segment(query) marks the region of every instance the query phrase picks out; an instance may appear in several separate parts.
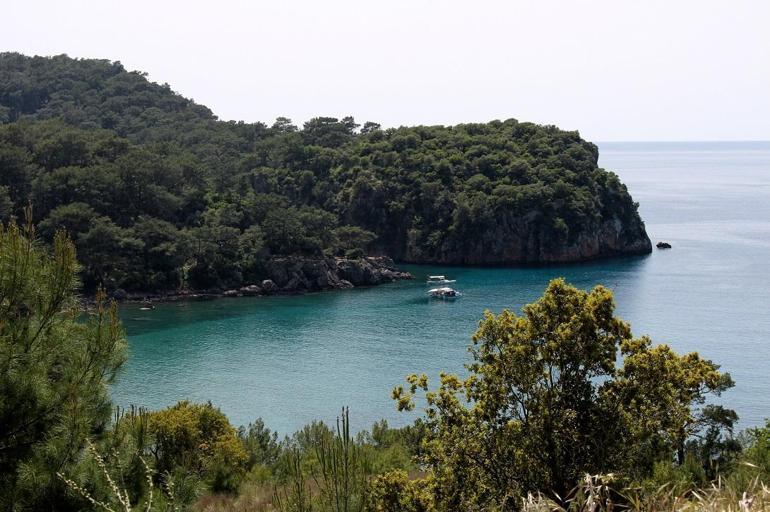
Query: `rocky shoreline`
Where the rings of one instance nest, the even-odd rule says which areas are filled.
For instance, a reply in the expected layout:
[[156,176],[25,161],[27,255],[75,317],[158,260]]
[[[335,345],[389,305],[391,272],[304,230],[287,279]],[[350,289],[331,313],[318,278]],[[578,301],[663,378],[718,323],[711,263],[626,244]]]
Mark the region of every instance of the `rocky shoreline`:
[[119,289],[111,293],[112,297],[120,302],[138,303],[209,299],[221,297],[288,295],[339,289],[346,289],[363,286],[370,286],[402,280],[414,279],[410,273],[398,270],[391,258],[384,256],[373,256],[355,259],[333,257],[325,258],[304,258],[296,257],[274,258],[265,263],[263,279],[236,288],[197,290],[178,290],[166,292],[129,292]]

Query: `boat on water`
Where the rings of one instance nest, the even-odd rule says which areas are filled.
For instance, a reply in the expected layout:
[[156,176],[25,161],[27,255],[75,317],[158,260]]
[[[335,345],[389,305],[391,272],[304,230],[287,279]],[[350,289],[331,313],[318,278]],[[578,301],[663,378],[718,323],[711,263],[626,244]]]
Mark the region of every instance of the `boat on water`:
[[454,283],[457,281],[455,280],[451,280],[447,279],[444,275],[433,275],[429,276],[426,285],[438,285]]
[[458,298],[463,294],[452,288],[448,287],[441,287],[429,290],[428,293],[431,298],[435,298],[445,300],[452,300]]

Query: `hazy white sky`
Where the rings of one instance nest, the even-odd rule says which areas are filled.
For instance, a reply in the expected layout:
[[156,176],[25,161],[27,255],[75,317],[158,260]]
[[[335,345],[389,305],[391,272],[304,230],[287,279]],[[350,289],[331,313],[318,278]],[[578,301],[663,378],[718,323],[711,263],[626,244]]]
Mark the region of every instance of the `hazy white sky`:
[[3,0],[0,49],[31,54],[105,58],[122,62],[128,69],[148,71],[151,80],[168,83],[178,92],[210,107],[222,119],[272,122],[276,116],[290,116],[298,125],[311,117],[352,115],[360,122],[371,120],[389,126],[484,121],[511,117],[578,130],[589,140],[770,140],[770,0],[577,0],[439,1],[417,0],[276,0],[268,2],[237,0],[196,1],[138,0]]

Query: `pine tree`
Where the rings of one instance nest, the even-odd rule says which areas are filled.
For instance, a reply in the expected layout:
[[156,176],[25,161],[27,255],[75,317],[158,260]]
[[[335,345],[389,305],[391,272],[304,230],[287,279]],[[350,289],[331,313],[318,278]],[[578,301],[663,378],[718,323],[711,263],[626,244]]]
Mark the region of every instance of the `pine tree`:
[[27,510],[62,509],[65,491],[63,482],[56,477],[56,472],[66,472],[81,454],[87,438],[105,429],[110,417],[111,405],[106,385],[113,379],[126,357],[125,338],[114,304],[108,304],[103,293],[98,294],[93,307],[83,308],[75,293],[77,286],[77,267],[74,246],[64,233],[57,233],[50,253],[35,241],[33,226],[20,227],[13,223],[0,227],[0,510]]

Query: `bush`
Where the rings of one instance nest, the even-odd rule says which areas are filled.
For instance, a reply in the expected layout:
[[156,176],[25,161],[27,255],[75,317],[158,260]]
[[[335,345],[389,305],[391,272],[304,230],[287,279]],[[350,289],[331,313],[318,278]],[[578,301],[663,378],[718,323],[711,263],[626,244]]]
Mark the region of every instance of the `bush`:
[[224,414],[210,404],[193,404],[183,401],[170,408],[149,414],[148,432],[154,439],[154,445],[151,450],[155,457],[157,471],[172,473],[180,470],[196,476],[206,482],[212,491],[233,492],[237,489],[243,475],[247,461],[247,454],[234,429]]
[[411,480],[406,472],[401,470],[397,470],[380,475],[373,479],[371,486],[372,511],[377,512],[431,512],[435,510],[432,491],[431,487],[432,483],[430,479]]

